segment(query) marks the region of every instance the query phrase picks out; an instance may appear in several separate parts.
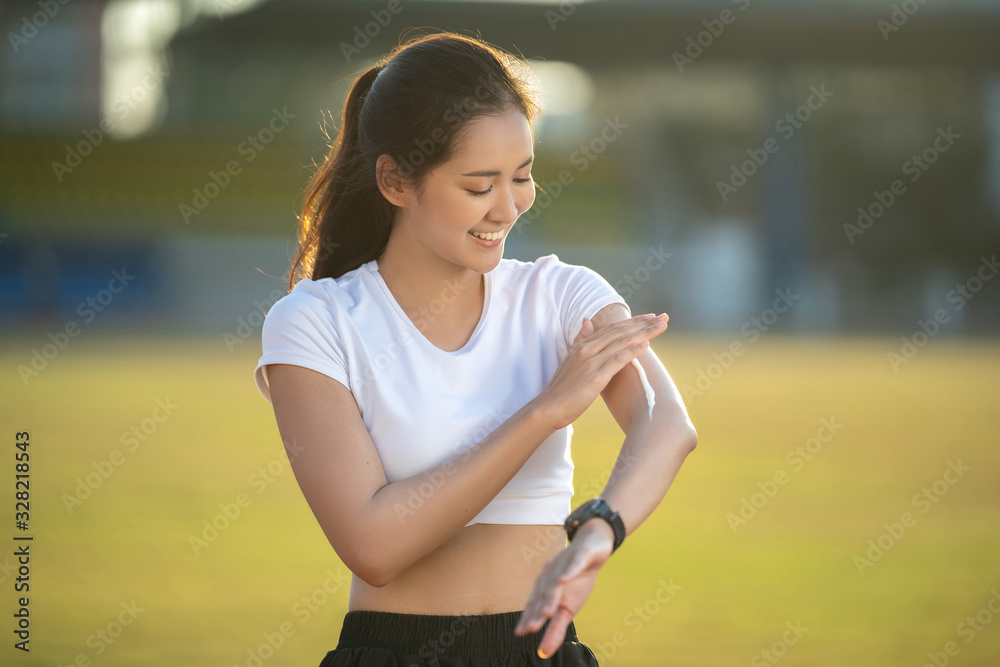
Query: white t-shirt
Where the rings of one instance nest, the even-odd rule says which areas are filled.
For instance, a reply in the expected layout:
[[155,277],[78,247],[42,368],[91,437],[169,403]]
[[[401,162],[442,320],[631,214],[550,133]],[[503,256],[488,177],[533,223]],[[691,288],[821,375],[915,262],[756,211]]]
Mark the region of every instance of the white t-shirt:
[[[422,473],[460,455],[471,456],[470,449],[545,389],[583,323],[611,302],[629,305],[601,275],[584,266],[566,264],[552,253],[531,263],[505,258],[485,277],[485,297],[482,315],[469,341],[458,351],[444,351],[429,342],[394,299],[374,259],[336,278],[302,279],[268,311],[262,329],[262,354],[253,374],[258,388],[270,403],[266,364],[281,363],[305,366],[339,381],[351,390],[390,483]],[[572,424],[549,435],[498,495],[468,523],[562,525],[571,510],[574,466],[570,451]],[[415,511],[443,480],[429,476],[402,512]],[[445,283],[440,298],[443,303],[454,299],[455,289]],[[432,318],[443,304],[432,302],[420,317]]]

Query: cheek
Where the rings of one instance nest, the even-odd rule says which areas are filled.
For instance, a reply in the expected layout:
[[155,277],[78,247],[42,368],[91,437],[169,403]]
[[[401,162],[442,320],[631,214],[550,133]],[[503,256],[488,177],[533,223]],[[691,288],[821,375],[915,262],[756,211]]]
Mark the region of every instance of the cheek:
[[481,221],[488,211],[488,207],[482,201],[463,192],[457,192],[440,198],[431,214],[439,223],[442,231],[448,230],[448,233],[457,230],[465,231]]
[[518,200],[518,208],[522,213],[527,211],[533,204],[535,197],[535,188],[533,185],[529,188],[524,188],[528,191]]

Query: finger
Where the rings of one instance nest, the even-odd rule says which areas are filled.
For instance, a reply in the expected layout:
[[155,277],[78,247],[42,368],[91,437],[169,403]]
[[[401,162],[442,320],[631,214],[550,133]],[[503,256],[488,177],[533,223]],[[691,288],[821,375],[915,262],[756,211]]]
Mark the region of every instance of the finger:
[[537,603],[539,593],[536,583],[536,588],[532,593],[523,610],[515,627],[515,634],[518,635],[526,634],[528,625],[535,617],[534,613]]
[[526,608],[521,614],[516,625],[514,629],[514,636],[520,636],[525,634],[526,619],[528,618]]
[[531,617],[527,604],[524,610],[523,610],[515,627],[514,631],[516,636],[520,636],[527,633],[526,629],[528,622]]
[[[607,325],[600,330],[596,330],[596,333],[600,334],[617,328],[635,323],[640,323],[655,318],[655,313],[647,313],[645,314],[633,316],[625,319],[612,322]],[[592,321],[589,322],[593,325]]]
[[523,628],[527,633],[536,632],[542,627],[547,619],[552,616],[557,607],[560,596],[561,586],[548,592],[543,599],[538,600],[534,606],[528,619],[524,624]]
[[[601,353],[598,357],[600,364],[594,376],[595,381],[602,382],[604,386],[623,368],[639,356],[650,344],[649,339],[643,338],[637,343],[627,348],[616,351],[610,348]],[[665,326],[659,329],[656,334],[661,333],[665,330]]]
[[515,627],[515,634],[520,635],[537,630],[536,626],[539,616],[539,610],[541,606],[543,595],[542,590],[537,587],[533,592],[520,617],[518,623]]
[[603,364],[609,357],[638,344],[643,340],[651,339],[663,332],[667,327],[666,319],[653,318],[649,320],[636,323],[606,332],[601,337],[586,341],[583,345],[594,345],[591,349],[584,352],[585,356],[597,357]]
[[588,337],[594,333],[592,320],[588,318],[584,318],[583,323],[579,332],[573,342],[574,344],[583,339]]
[[553,563],[548,563],[543,567],[543,571],[536,581],[527,608],[527,617],[529,621],[533,623],[540,617],[542,609],[550,603],[552,598],[553,590],[556,584],[556,579],[553,575]]
[[616,328],[633,324],[640,324],[656,317],[656,313],[644,313],[646,314],[637,315],[624,319],[611,322],[600,330],[597,330],[597,333],[602,333]]
[[[661,320],[656,318],[644,315],[612,323],[594,334],[580,344],[581,348],[586,347],[585,356],[592,356],[604,350],[609,346],[618,343],[620,347],[626,345],[622,341],[627,336],[644,331],[651,326],[657,326]],[[656,333],[655,329],[649,333]]]
[[540,657],[544,659],[550,657],[558,650],[565,640],[567,628],[573,616],[571,612],[567,609],[560,607],[558,611],[551,620],[538,647],[537,651]]
[[633,318],[612,323],[596,333],[602,336],[615,336],[634,331],[643,329],[660,321],[666,321],[668,317],[665,312],[656,316],[649,314],[641,316],[637,319]]
[[555,600],[547,597],[545,602],[537,602],[532,609],[530,615],[524,625],[525,632],[537,632],[544,625],[547,618],[552,615],[552,610],[555,606],[554,604]]

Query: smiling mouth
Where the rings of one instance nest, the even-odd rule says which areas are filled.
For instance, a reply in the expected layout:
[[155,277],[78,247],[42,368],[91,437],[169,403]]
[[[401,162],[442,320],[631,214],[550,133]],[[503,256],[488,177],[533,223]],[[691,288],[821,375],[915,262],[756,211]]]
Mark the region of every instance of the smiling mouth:
[[504,235],[503,231],[497,232],[476,232],[470,230],[468,233],[480,239],[490,241],[499,239],[503,237]]

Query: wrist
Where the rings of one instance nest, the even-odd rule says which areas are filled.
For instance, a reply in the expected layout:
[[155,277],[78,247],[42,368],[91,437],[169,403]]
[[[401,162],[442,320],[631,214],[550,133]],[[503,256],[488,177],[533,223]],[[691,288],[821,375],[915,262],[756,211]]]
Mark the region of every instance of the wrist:
[[577,529],[570,544],[579,542],[610,558],[613,551],[615,535],[611,525],[604,519],[600,517],[592,517],[581,524]]
[[541,394],[530,401],[526,406],[533,422],[539,425],[547,431],[550,435],[563,427],[557,424],[558,420],[550,404]]

